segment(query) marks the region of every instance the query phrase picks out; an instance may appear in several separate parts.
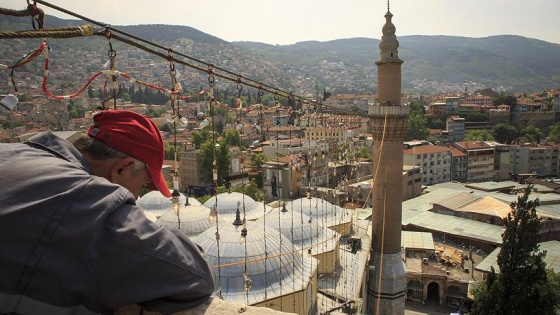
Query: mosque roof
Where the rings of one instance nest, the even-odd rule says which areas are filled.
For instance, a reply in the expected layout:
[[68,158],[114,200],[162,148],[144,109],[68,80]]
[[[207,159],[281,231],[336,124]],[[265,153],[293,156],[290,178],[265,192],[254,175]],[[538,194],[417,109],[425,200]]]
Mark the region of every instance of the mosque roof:
[[[158,191],[151,191],[138,199],[136,204],[146,211],[150,211],[158,217],[162,216],[165,212],[172,209],[171,199],[164,196]],[[190,205],[201,205],[195,198],[189,197],[188,200]],[[180,194],[180,201],[181,205],[185,205],[187,198],[184,194]]]
[[162,215],[156,222],[159,226],[170,225],[178,228],[189,237],[194,237],[215,226],[215,221],[209,220],[210,209],[202,205],[191,205],[187,206],[181,205],[179,209],[179,217],[173,210],[169,210]]
[[203,205],[211,209],[215,206],[217,197],[217,204],[218,218],[223,221],[228,222],[232,222],[235,220],[237,208],[239,208],[242,220],[243,216],[247,220],[254,220],[262,216],[267,212],[273,209],[272,208],[254,200],[254,199],[246,195],[236,192],[225,192],[218,195],[207,200]]
[[296,212],[290,211],[282,212],[279,208],[273,210],[264,217],[260,218],[257,222],[265,222],[267,226],[278,229],[282,233],[283,239],[287,239],[293,243],[296,248],[303,249],[305,253],[308,249],[312,249],[312,254],[314,255],[335,250],[340,235],[333,231],[324,227],[316,220],[301,212]]
[[330,227],[351,222],[353,211],[333,204],[321,198],[312,197],[310,198],[301,198],[286,203],[286,207],[289,211],[302,212],[307,215],[313,217],[311,218],[324,226]]
[[[222,296],[225,300],[243,302],[250,305],[281,296],[304,290],[312,277],[318,265],[317,260],[299,250],[277,230],[258,222],[246,221],[247,234],[244,241],[240,239],[243,226],[237,226],[230,224],[221,225],[218,236],[215,230],[208,230],[193,239],[207,254],[211,263],[214,267],[218,289],[217,295]],[[248,282],[251,286],[246,290]]]

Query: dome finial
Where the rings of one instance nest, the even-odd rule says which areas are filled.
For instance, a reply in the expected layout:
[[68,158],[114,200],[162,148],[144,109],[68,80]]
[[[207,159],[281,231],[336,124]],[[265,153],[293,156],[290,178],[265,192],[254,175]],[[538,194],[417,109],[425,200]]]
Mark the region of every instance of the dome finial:
[[388,11],[390,11],[390,0],[388,0],[387,3]]

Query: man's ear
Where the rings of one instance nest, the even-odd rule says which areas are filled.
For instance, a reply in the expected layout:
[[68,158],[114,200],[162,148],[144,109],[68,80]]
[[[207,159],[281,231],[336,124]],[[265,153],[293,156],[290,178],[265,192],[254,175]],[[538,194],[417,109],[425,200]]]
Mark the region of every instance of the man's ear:
[[133,158],[127,157],[129,158],[118,159],[115,163],[114,162],[110,168],[110,180],[113,184],[118,182],[118,177],[127,172],[133,172],[134,166],[134,162],[135,162]]

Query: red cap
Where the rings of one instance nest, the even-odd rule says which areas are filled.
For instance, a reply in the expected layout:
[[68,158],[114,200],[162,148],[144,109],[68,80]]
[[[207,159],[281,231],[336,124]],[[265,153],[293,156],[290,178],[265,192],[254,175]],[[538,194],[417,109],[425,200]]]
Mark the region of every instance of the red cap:
[[171,194],[166,181],[162,173],[162,167],[164,159],[164,149],[162,136],[156,124],[147,117],[132,111],[122,110],[104,110],[95,114],[93,118],[93,123],[88,130],[87,134],[104,143],[114,149],[138,160],[145,163],[152,179],[147,188],[153,190],[158,190],[165,196],[170,198]]

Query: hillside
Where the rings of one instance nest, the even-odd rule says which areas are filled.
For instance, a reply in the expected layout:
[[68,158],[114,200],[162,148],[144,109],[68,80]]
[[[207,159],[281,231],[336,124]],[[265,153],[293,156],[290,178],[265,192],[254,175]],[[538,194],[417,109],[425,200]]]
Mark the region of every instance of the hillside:
[[[316,92],[326,87],[336,93],[361,92],[375,92],[376,82],[376,69],[375,62],[379,57],[378,39],[366,38],[342,39],[324,42],[312,41],[301,42],[291,45],[273,45],[251,42],[237,42],[229,43],[216,37],[187,26],[164,25],[115,26],[124,31],[165,46],[188,50],[182,52],[229,70],[239,72],[245,76],[300,93]],[[403,89],[412,92],[460,92],[467,86],[470,91],[485,88],[510,91],[531,91],[560,87],[560,45],[519,36],[507,35],[478,38],[443,36],[398,36],[400,43],[399,54],[403,62]],[[49,40],[50,45],[56,49],[69,46],[81,50],[105,50],[108,43],[102,38],[89,39]],[[29,19],[6,17],[0,21],[0,31],[30,29]],[[81,25],[86,23],[78,20],[65,20],[47,15],[47,27],[56,27],[68,25]],[[197,47],[204,47],[203,54]],[[123,47],[118,42],[114,47]]]
[[[504,35],[482,38],[476,38],[441,36],[403,36],[398,38],[400,43],[399,55],[405,62],[403,66],[403,88],[421,90],[418,86],[421,82],[434,82],[433,87],[438,83],[448,82],[459,87],[466,82],[477,82],[484,87],[503,88],[510,90],[536,90],[560,86],[560,45],[519,36]],[[320,42],[302,42],[286,46],[277,46],[248,42],[237,42],[237,44],[260,53],[270,58],[299,64],[308,67],[312,67],[322,60],[343,62],[351,67],[365,67],[375,73],[374,63],[379,57],[378,47],[379,39],[354,38]]]

